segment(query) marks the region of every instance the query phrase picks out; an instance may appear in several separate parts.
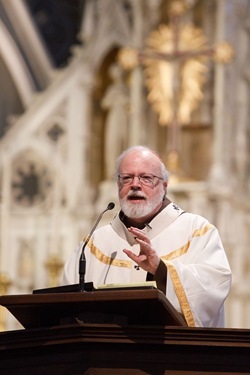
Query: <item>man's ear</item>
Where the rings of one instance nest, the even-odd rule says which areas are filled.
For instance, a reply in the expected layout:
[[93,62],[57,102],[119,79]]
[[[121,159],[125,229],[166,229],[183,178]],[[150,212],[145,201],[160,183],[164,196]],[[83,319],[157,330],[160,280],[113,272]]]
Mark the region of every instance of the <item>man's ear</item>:
[[163,201],[164,200],[165,200],[167,196],[167,188],[168,184],[165,180],[163,183],[163,184],[165,192],[164,197]]
[[163,198],[163,201],[165,201],[167,197],[167,183],[165,189],[165,190]]

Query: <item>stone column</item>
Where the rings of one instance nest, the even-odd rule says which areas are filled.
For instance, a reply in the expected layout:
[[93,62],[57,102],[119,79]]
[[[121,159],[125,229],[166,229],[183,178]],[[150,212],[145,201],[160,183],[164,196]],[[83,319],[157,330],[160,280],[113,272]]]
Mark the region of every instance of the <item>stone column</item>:
[[[145,133],[145,119],[143,115],[143,74],[141,66],[139,65],[132,71],[131,76],[131,112],[130,127],[129,132],[128,145],[131,146],[142,143],[144,143],[145,139],[144,135]],[[132,39],[132,43],[133,47],[140,50],[143,44],[143,1],[137,0],[131,3],[133,7],[134,29]]]
[[[223,157],[225,150],[224,144],[225,142],[224,126],[225,120],[225,97],[224,93],[225,83],[224,66],[221,64],[215,64],[215,76],[214,99],[214,129],[213,152],[213,165],[211,171],[210,180],[217,185],[224,182],[226,180],[225,171],[225,167],[223,161]],[[216,32],[216,42],[224,40],[225,16],[225,4],[224,0],[217,2]]]

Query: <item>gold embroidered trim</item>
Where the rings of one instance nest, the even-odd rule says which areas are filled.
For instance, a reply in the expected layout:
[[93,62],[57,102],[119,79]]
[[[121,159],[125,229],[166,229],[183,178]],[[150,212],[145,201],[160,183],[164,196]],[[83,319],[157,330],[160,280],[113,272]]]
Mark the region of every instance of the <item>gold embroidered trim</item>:
[[186,295],[176,270],[173,265],[170,264],[166,262],[166,263],[170,276],[172,280],[175,291],[180,304],[181,309],[187,323],[189,327],[195,327],[195,323],[193,315]]
[[112,264],[112,266],[122,267],[127,268],[132,268],[132,262],[130,261],[115,259],[108,256],[103,253],[94,245],[92,241],[90,241],[88,245],[92,254],[100,261],[105,264],[109,265]]
[[210,224],[208,224],[203,228],[195,230],[194,233],[193,237],[203,236],[207,231],[215,227],[213,225],[209,223]]
[[[188,241],[187,243],[180,248],[176,250],[175,250],[167,255],[161,257],[162,260],[165,261],[171,260],[177,258],[182,255],[186,253],[188,251],[190,244],[191,241]],[[204,228],[195,230],[192,236],[193,237],[199,237],[205,235],[207,231],[215,227],[211,224],[207,224]]]
[[169,254],[161,257],[162,260],[164,261],[171,260],[177,258],[182,255],[186,253],[188,250],[190,243],[190,241],[188,241],[188,243],[184,245],[180,248],[176,250],[175,250]]

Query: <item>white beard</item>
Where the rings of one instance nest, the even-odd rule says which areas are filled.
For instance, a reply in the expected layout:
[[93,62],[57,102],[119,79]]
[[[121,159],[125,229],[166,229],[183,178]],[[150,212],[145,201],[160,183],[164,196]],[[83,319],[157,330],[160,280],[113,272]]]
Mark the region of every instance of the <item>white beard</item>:
[[[132,203],[134,202],[127,199],[129,195],[129,194],[125,197],[122,199],[120,199],[120,205],[122,210],[126,216],[132,219],[140,218],[144,217],[148,215],[153,211],[154,211],[156,207],[160,205],[163,199],[164,191],[163,191],[162,195],[160,194],[154,197],[152,200],[148,201],[144,200],[143,199],[141,203]],[[139,193],[138,196],[140,196],[147,197],[143,193]],[[133,196],[137,194],[136,192],[133,192]]]

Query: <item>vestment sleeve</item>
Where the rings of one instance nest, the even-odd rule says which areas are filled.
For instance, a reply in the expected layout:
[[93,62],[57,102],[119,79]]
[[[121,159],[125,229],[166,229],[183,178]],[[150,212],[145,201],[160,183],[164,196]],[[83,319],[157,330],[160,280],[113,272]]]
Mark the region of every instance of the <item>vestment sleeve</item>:
[[165,261],[168,271],[167,293],[166,294],[170,301],[184,316],[189,326],[200,326],[215,327],[224,326],[224,317],[223,308],[224,302],[229,292],[231,284],[231,270],[219,235],[217,230],[214,226],[208,225],[196,232],[186,247],[184,252],[172,259]]
[[152,273],[147,273],[147,277],[146,279],[147,281],[151,281],[155,280],[157,285],[157,288],[163,292],[165,294],[166,294],[166,290],[167,274],[167,268],[165,264],[161,259],[160,262],[155,274],[155,275],[150,274]]

